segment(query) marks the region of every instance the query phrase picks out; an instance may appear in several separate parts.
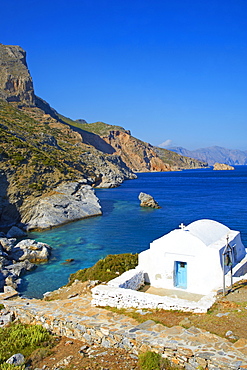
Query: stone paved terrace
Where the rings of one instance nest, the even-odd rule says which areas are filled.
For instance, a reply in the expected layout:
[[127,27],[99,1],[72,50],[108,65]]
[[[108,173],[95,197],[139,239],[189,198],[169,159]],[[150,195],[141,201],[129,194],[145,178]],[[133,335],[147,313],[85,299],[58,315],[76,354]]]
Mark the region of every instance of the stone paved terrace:
[[10,310],[24,323],[40,324],[57,335],[80,339],[90,345],[99,344],[106,348],[115,347],[124,348],[137,355],[140,351],[153,350],[162,354],[174,362],[184,366],[186,370],[195,370],[200,366],[209,370],[222,369],[226,370],[247,369],[247,340],[241,339],[233,344],[224,339],[194,327],[186,329],[180,326],[169,328],[149,320],[141,324],[131,318],[100,308],[91,306],[91,295],[81,295],[61,300],[48,301],[32,299],[15,298],[4,300],[0,298],[0,303]]

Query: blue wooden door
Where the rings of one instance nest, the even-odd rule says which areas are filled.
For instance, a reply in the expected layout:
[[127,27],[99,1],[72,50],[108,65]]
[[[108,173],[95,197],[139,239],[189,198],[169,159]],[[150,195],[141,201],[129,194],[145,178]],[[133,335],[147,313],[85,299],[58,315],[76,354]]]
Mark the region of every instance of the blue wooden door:
[[186,289],[187,287],[187,262],[175,261],[175,286],[179,288]]

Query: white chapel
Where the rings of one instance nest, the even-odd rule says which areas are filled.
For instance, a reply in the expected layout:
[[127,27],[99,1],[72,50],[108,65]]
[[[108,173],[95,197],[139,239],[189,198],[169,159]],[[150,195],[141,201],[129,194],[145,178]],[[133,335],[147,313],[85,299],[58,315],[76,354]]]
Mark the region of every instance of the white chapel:
[[240,280],[247,272],[247,260],[245,248],[241,241],[240,232],[232,230],[226,226],[218,222],[207,219],[203,219],[191,223],[187,226],[181,224],[179,229],[174,230],[152,242],[149,249],[144,251],[139,254],[139,258],[138,269],[145,271],[145,281],[155,288],[175,289],[181,289],[193,293],[205,295],[222,288],[223,282],[229,286],[231,281]]

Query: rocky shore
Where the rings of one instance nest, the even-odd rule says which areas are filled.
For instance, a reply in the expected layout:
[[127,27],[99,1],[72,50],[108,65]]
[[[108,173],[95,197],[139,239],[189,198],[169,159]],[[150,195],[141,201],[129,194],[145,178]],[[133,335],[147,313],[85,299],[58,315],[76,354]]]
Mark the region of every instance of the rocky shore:
[[2,231],[0,234],[0,293],[4,291],[4,287],[10,287],[14,289],[18,289],[18,287],[21,283],[21,276],[26,272],[35,268],[35,263],[47,262],[50,256],[51,248],[48,244],[29,239],[24,239],[19,242],[17,238],[23,237],[25,235],[22,230],[14,226],[9,231],[6,236]]

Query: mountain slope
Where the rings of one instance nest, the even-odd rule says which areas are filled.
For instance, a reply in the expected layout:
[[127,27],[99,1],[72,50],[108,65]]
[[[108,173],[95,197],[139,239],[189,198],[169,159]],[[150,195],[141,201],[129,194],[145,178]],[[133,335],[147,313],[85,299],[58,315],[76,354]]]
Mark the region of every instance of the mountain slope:
[[[171,171],[192,168],[199,168],[207,166],[207,164],[191,158],[187,158],[168,150],[155,147],[132,136],[129,130],[126,130],[120,126],[111,125],[101,122],[79,124],[76,120],[75,124],[78,130],[80,126],[83,131],[83,136],[88,142],[99,150],[105,151],[108,153],[120,155],[122,159],[131,170],[135,172],[164,171]],[[73,121],[70,120],[70,124],[73,125]]]
[[211,166],[215,164],[216,162],[223,163],[230,165],[247,165],[247,151],[234,150],[216,146],[208,147],[191,151],[181,147],[170,148],[170,150],[184,156],[188,156],[192,158],[207,162]]

